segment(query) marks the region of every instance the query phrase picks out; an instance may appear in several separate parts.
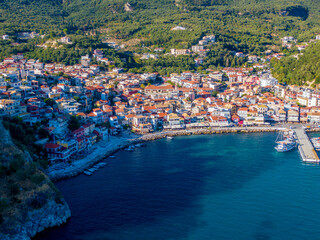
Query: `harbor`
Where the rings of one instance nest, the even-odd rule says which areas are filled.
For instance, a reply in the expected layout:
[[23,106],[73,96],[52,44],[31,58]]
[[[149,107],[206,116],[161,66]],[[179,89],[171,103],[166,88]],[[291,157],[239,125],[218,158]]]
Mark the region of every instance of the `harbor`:
[[[298,152],[294,150],[284,153],[274,153],[275,139],[277,132],[258,133],[192,135],[183,137],[177,136],[171,141],[166,138],[148,142],[146,148],[137,148],[132,152],[123,150],[116,153],[113,160],[106,159],[107,165],[90,176],[83,175],[56,182],[57,186],[66,198],[73,214],[71,221],[58,228],[49,229],[33,240],[76,240],[83,239],[92,240],[103,239],[116,240],[120,239],[141,240],[151,239],[156,240],[166,239],[187,240],[206,240],[205,233],[210,232],[210,239],[252,240],[257,239],[288,239],[292,240],[309,239],[318,239],[320,219],[320,199],[313,197],[318,195],[320,177],[318,164],[303,164]],[[201,225],[195,224],[201,220]]]
[[308,136],[305,131],[305,129],[301,126],[300,126],[295,129],[294,130],[298,139],[299,147],[298,145],[299,152],[301,157],[304,162],[311,162],[316,163],[320,161],[318,156]]

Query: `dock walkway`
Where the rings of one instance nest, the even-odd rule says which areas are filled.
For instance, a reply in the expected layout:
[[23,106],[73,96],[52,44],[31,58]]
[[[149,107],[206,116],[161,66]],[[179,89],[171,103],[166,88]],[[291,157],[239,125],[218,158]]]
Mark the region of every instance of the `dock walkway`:
[[310,140],[305,131],[302,127],[299,127],[295,129],[295,130],[298,140],[299,145],[298,147],[301,157],[304,162],[318,162],[320,161],[318,156]]

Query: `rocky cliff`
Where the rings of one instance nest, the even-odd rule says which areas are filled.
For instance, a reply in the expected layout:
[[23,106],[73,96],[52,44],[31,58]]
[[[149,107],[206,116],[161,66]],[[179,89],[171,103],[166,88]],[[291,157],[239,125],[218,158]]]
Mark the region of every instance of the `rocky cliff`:
[[61,194],[51,181],[37,165],[32,160],[29,154],[20,150],[19,148],[15,146],[9,134],[0,121],[0,213],[0,240],[28,240],[39,232],[47,228],[61,225],[66,222],[71,215],[69,207]]
[[71,215],[70,209],[67,204],[64,200],[58,205],[54,200],[49,200],[42,208],[34,210],[28,212],[26,217],[23,222],[16,225],[11,229],[10,233],[4,234],[0,233],[0,239],[5,240],[30,240],[30,238],[34,236],[38,233],[46,229],[51,227],[58,226],[66,222]]

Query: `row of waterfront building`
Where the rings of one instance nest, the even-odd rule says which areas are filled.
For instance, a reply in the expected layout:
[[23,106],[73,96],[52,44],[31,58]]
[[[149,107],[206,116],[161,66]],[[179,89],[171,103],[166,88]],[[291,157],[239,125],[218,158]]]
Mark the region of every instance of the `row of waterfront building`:
[[[133,74],[116,71],[106,72],[101,72],[98,65],[82,64],[71,66],[66,66],[59,64],[43,64],[36,60],[30,60],[24,59],[22,54],[18,54],[0,63],[0,115],[18,117],[31,125],[41,122],[41,126],[48,131],[50,138],[43,143],[49,159],[55,160],[59,159],[64,160],[89,152],[92,145],[110,135],[116,135],[127,129],[136,132],[145,133],[170,129],[179,129],[241,125],[265,125],[275,122],[320,122],[320,104],[319,100],[320,92],[307,88],[295,86],[282,86],[271,76],[269,71],[264,68],[225,68],[220,71],[215,71],[208,69],[206,74],[190,72],[185,72],[164,77],[156,73]],[[70,117],[75,115],[80,125],[78,129],[70,129]]]

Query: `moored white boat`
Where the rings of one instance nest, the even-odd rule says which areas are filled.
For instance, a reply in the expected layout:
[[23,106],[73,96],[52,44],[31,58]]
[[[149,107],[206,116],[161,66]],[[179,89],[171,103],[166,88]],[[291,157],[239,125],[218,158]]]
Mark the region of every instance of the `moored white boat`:
[[296,143],[295,141],[287,141],[286,140],[278,142],[278,145],[274,148],[279,152],[286,152],[290,151],[295,148],[297,144]]
[[108,164],[104,162],[101,162],[99,163],[95,166],[102,167],[106,165]]
[[316,137],[318,138],[312,138],[311,141],[313,145],[317,152],[318,151],[320,150],[320,137]]
[[276,141],[277,145],[275,148],[278,152],[286,152],[290,151],[296,147],[297,145],[296,138],[294,134],[294,133],[285,134],[287,135],[285,136],[284,137],[283,132],[280,132],[278,136]]

